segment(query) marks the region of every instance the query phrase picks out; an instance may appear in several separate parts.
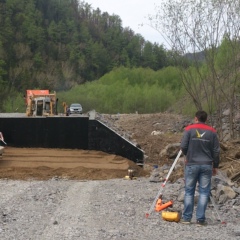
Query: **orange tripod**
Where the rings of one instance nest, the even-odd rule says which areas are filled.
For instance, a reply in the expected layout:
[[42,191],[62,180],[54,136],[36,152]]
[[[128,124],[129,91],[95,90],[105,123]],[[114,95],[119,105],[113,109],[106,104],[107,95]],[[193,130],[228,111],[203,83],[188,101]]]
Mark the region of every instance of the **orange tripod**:
[[146,218],[148,218],[152,212],[156,203],[162,194],[165,186],[169,178],[169,177],[173,170],[177,162],[180,157],[180,156],[182,153],[182,151],[180,150],[176,158],[169,171],[165,180],[161,186],[161,188],[158,193],[153,202],[148,212],[145,214]]
[[165,203],[162,203],[162,199],[160,198],[159,198],[156,204],[155,209],[156,212],[160,212],[160,211],[169,207],[173,205],[173,201],[172,200]]

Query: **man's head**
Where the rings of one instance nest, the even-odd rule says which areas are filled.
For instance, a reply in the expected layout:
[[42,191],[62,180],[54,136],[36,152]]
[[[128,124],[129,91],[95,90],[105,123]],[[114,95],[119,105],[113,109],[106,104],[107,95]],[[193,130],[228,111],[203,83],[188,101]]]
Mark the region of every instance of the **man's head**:
[[201,111],[197,111],[195,115],[195,121],[197,122],[201,122],[205,123],[207,120],[207,113],[205,111],[199,110]]

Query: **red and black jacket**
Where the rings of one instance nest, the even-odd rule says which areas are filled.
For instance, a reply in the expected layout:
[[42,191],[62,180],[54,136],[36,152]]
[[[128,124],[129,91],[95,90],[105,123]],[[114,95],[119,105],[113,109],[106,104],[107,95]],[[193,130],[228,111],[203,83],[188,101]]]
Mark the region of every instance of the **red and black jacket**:
[[187,159],[187,165],[213,165],[214,168],[218,168],[219,164],[219,160],[220,148],[218,139],[217,134],[215,129],[209,126],[204,123],[198,122],[200,123],[193,124],[186,127],[184,133],[181,143],[181,148],[183,152]]

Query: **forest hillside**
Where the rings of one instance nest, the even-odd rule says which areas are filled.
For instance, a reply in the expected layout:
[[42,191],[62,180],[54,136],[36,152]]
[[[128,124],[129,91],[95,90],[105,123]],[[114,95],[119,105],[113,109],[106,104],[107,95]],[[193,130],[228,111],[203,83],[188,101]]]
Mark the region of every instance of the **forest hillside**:
[[83,1],[71,0],[6,0],[0,2],[0,88],[11,90],[22,91],[26,89],[38,88],[42,89],[67,90],[76,85],[89,81],[96,80],[116,67],[122,66],[129,67],[148,67],[154,70],[158,70],[170,64],[167,60],[167,52],[163,46],[147,41],[139,34],[135,33],[129,28],[123,28],[121,18],[116,15],[111,15],[98,9],[94,9],[87,3]]

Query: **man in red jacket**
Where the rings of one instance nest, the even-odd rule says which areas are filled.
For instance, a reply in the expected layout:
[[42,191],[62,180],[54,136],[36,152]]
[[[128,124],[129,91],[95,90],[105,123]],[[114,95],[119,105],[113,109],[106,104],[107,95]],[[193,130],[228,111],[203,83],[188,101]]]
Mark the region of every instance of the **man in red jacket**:
[[206,124],[207,118],[207,113],[204,111],[197,111],[194,119],[195,123],[186,127],[184,133],[181,143],[181,148],[183,153],[186,157],[185,170],[185,185],[184,208],[182,218],[180,222],[183,223],[190,224],[192,218],[194,206],[194,196],[197,183],[199,188],[199,197],[197,207],[196,216],[198,225],[206,225],[205,213],[206,209],[209,199],[211,187],[211,177],[217,173],[217,169],[219,164],[219,156],[220,150],[218,137],[215,129],[211,127]]

